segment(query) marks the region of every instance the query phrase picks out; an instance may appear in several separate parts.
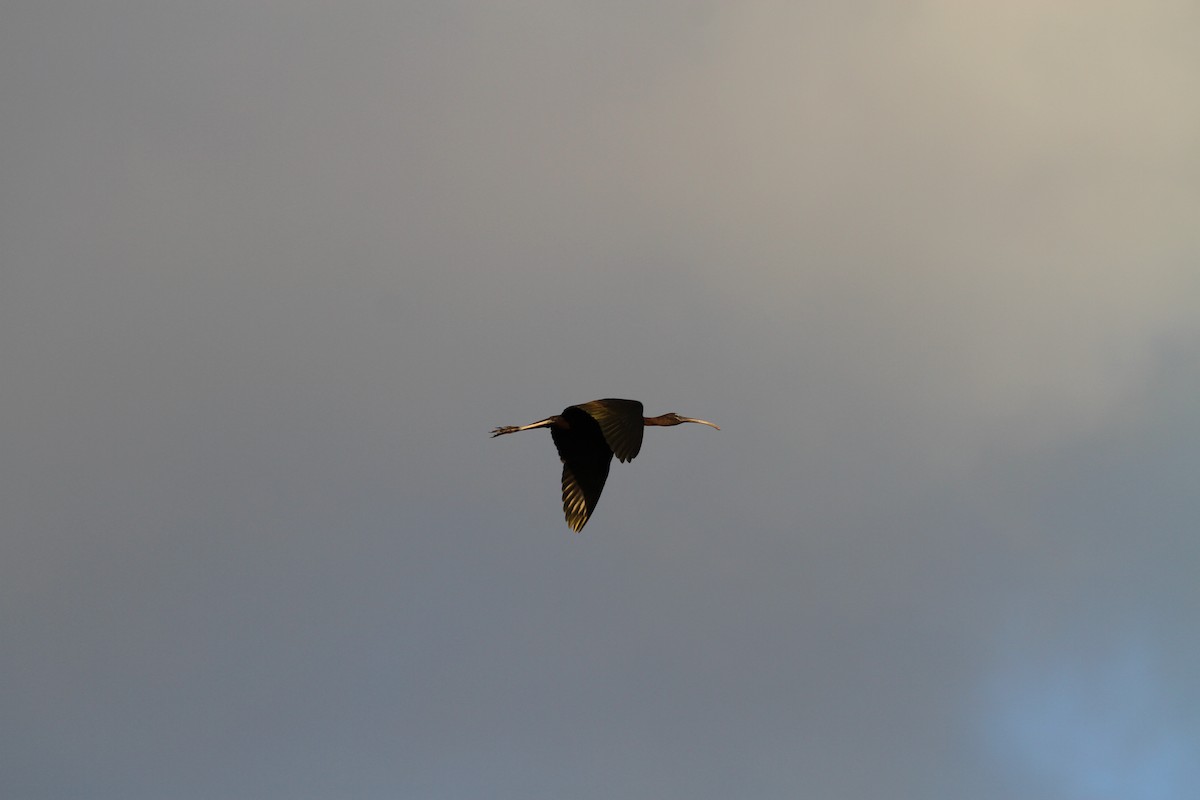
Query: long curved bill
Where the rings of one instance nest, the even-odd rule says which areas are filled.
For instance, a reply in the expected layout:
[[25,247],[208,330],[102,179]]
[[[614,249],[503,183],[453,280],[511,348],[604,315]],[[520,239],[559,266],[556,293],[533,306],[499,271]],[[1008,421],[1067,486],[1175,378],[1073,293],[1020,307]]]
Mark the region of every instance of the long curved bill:
[[711,422],[705,420],[694,418],[680,417],[681,421],[694,423],[701,424],[712,427],[715,429],[720,430],[719,426]]

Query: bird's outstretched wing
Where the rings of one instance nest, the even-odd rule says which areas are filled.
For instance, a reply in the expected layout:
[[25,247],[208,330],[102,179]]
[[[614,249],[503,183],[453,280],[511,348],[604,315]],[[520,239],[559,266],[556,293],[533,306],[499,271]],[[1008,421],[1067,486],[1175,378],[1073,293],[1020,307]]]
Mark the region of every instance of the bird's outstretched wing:
[[550,428],[553,439],[563,464],[562,481],[562,494],[565,517],[570,527],[576,531],[581,531],[595,508],[607,479],[613,454],[608,445],[599,423],[580,408],[568,407],[562,414],[568,426]]
[[639,401],[622,399],[608,398],[580,404],[574,407],[580,409],[597,422],[610,449],[621,462],[628,462],[639,454],[644,432],[643,404]]
[[586,524],[598,501],[608,469],[608,464],[604,464],[604,474],[597,483],[586,485],[580,482],[568,464],[564,462],[562,476],[562,493],[564,514],[570,528],[579,533]]

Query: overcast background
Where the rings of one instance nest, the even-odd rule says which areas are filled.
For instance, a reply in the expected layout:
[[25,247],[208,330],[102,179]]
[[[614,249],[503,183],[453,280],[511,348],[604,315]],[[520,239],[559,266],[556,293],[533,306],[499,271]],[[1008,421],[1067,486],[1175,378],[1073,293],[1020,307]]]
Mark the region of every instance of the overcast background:
[[[1170,800],[1200,797],[1200,12],[1190,0],[961,2],[206,2],[10,2],[0,19],[0,791],[13,799],[694,798]],[[582,535],[566,529],[559,494],[560,463],[544,430],[490,440],[492,426],[533,422],[574,403],[611,396],[642,399],[649,415],[675,411],[721,424],[650,430],[636,462],[615,465],[600,506]]]

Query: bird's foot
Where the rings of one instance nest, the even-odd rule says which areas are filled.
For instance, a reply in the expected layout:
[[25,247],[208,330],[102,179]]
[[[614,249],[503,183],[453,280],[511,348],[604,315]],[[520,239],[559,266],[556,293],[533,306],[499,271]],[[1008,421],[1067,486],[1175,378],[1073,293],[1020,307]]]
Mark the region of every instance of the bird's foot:
[[519,426],[501,426],[494,429],[491,433],[492,438],[503,434],[507,434],[519,431]]

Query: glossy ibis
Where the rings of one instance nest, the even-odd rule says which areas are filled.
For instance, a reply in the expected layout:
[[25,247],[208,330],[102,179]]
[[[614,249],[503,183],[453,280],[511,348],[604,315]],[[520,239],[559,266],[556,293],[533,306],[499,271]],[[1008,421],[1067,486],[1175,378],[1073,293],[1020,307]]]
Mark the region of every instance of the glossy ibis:
[[674,426],[684,423],[697,423],[719,429],[714,423],[670,413],[655,417],[643,417],[643,403],[633,400],[608,398],[570,406],[561,413],[528,425],[496,427],[492,432],[492,437],[537,428],[549,428],[563,465],[562,480],[562,496],[566,522],[575,531],[581,531],[594,510],[606,481],[613,455],[623,462],[632,460],[640,452],[644,428],[648,426]]

